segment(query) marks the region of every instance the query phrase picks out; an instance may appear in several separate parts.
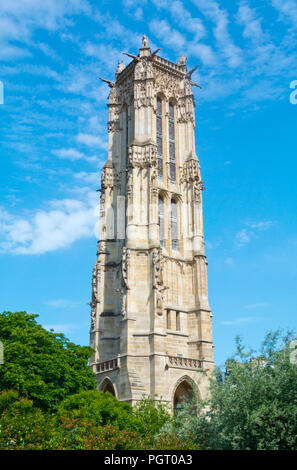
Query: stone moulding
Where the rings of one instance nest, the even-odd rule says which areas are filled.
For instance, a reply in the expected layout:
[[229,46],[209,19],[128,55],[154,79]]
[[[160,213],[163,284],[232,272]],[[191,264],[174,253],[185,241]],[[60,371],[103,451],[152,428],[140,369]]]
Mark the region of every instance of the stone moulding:
[[167,359],[166,367],[169,368],[179,368],[183,369],[196,370],[202,367],[202,361],[195,359],[181,357],[175,356],[168,356]]

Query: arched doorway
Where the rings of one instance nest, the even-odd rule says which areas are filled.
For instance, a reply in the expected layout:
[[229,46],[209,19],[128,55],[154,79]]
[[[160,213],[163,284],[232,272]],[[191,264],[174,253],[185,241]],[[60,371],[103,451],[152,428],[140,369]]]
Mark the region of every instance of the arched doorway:
[[185,379],[181,381],[180,382],[176,388],[173,399],[173,403],[174,411],[175,413],[182,409],[182,405],[183,401],[188,400],[189,400],[193,397],[194,393],[193,386],[189,380]]
[[114,396],[116,396],[114,387],[112,383],[108,378],[104,379],[100,387],[100,390],[104,392],[108,392]]

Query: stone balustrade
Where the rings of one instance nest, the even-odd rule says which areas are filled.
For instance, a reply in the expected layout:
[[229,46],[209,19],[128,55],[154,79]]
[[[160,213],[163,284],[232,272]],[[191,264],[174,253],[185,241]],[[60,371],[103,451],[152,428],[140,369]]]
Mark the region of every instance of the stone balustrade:
[[197,369],[202,367],[202,365],[201,361],[197,359],[193,359],[175,356],[168,356],[167,361],[167,367],[181,368],[186,369],[190,369],[197,370]]
[[96,365],[97,371],[99,373],[110,371],[111,371],[120,367],[120,360],[119,358],[116,358],[109,360],[102,362],[101,362]]

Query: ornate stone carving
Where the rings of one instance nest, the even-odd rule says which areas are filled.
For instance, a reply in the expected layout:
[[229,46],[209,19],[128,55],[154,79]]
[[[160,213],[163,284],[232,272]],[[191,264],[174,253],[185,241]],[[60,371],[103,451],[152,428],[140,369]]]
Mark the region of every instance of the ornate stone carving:
[[194,200],[196,203],[200,203],[201,201],[201,196],[202,182],[197,180],[198,181],[194,181],[193,186],[194,196]]
[[184,122],[184,123],[189,122],[195,122],[194,105],[193,100],[193,96],[191,95],[192,96],[187,96],[180,98],[180,99],[177,106],[177,121],[181,123]]
[[113,120],[108,122],[108,132],[118,132],[120,129],[120,122],[117,118],[117,120]]
[[132,102],[134,91],[134,87],[133,78],[132,74],[128,77],[127,77],[118,85],[117,90],[117,97],[118,101],[121,105],[125,104],[129,104],[128,105]]
[[129,249],[125,247],[123,249],[122,257],[122,261],[120,267],[121,279],[121,283],[120,288],[116,289],[119,293],[120,295],[121,313],[123,317],[125,317],[127,312],[127,290],[129,290],[128,281],[128,274],[130,255],[131,257],[130,249]]
[[143,35],[142,40],[142,48],[148,48],[149,46],[149,41],[147,36],[145,35]]
[[101,183],[101,188],[104,190],[108,188],[114,188],[114,186],[118,186],[119,184],[119,177],[116,172],[112,164],[108,161],[106,165],[104,166],[102,170]]
[[200,169],[198,160],[196,158],[193,158],[186,160],[182,168],[181,173],[180,182],[181,184],[185,182],[188,183],[201,180],[200,179]]
[[153,71],[151,62],[143,60],[135,67],[135,80],[134,93],[134,104],[135,108],[139,108],[142,106],[154,106],[154,95],[152,82],[153,76]]
[[193,189],[193,196],[194,202],[201,203],[201,190],[203,189],[202,185],[203,183],[200,178],[200,168],[199,163],[197,159],[193,157],[194,158],[187,159],[182,168],[181,171],[180,184],[184,183],[192,185]]
[[175,356],[168,356],[167,363],[167,367],[181,368],[186,369],[192,369],[196,370],[202,367],[202,363],[200,360],[196,359],[186,358]]
[[177,62],[177,65],[182,66],[186,65],[187,57],[186,55],[181,55],[183,56],[180,56]]
[[155,93],[163,93],[166,97],[168,99],[173,97],[177,99],[183,95],[183,89],[181,88],[181,84],[179,79],[171,74],[167,72],[159,70],[160,69],[155,69],[154,77],[155,79]]
[[118,65],[116,71],[116,75],[120,74],[125,68],[125,64],[122,60],[121,62],[118,62]]
[[156,312],[158,315],[162,315],[164,310],[164,303],[165,295],[164,291],[169,287],[164,286],[163,277],[163,268],[165,261],[165,259],[162,253],[162,248],[154,248],[152,252],[153,274],[153,288],[155,292],[156,306]]
[[125,247],[123,248],[122,261],[122,273],[123,285],[127,288],[125,289],[129,289],[128,282],[128,275],[129,263],[131,255],[130,249],[129,249]]
[[129,164],[133,167],[139,167],[143,168],[148,167],[157,167],[157,149],[155,144],[149,144],[141,146],[137,145],[132,145],[129,149]]
[[103,266],[98,263],[98,261],[94,263],[92,278],[92,298],[90,303],[89,304],[91,308],[91,329],[94,329],[96,325],[96,321],[97,305],[100,301],[98,293],[98,285],[99,287],[102,281],[102,272]]

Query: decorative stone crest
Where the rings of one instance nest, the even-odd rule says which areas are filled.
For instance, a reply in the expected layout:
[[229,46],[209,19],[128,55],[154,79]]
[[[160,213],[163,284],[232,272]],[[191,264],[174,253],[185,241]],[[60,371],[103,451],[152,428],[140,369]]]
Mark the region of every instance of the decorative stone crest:
[[142,168],[149,167],[157,167],[157,149],[155,144],[149,144],[141,146],[133,144],[129,149],[129,164],[133,167],[138,167]]

